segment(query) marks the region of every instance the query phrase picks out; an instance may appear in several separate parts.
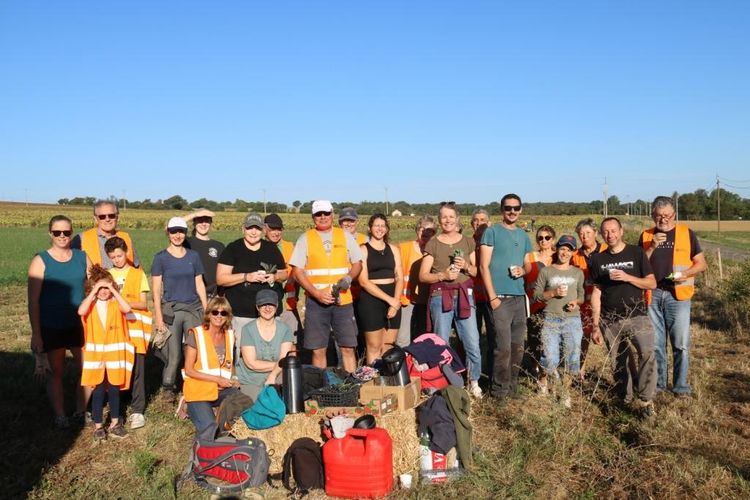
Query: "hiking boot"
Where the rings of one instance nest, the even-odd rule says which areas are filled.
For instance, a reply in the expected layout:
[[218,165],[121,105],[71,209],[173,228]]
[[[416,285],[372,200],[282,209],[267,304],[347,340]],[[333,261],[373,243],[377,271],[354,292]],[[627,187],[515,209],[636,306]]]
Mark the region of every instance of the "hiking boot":
[[93,438],[95,444],[97,444],[101,442],[106,441],[107,437],[107,433],[103,427],[102,427],[94,429]]
[[67,429],[71,426],[70,421],[67,416],[64,415],[54,416],[53,426],[54,424],[55,429],[60,430]]
[[118,423],[114,425],[109,428],[109,435],[114,438],[121,439],[126,438],[128,434],[122,423],[118,421]]
[[483,394],[481,389],[478,383],[478,381],[474,380],[470,382],[468,389],[469,394],[473,397],[479,399],[483,398]]
[[160,401],[167,405],[174,405],[176,400],[177,394],[173,388],[163,386],[158,396]]
[[130,429],[132,430],[144,427],[145,425],[145,418],[143,414],[139,413],[133,413],[130,417]]
[[639,413],[642,418],[650,418],[656,416],[656,413],[654,403],[651,401],[644,401],[638,400]]

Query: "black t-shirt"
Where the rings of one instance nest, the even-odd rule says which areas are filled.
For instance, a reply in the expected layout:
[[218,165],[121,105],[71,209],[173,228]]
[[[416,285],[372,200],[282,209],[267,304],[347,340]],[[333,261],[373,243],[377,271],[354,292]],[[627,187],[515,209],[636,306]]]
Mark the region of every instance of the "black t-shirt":
[[189,237],[185,242],[184,246],[197,252],[199,255],[205,271],[203,277],[206,288],[207,294],[211,295],[215,295],[217,291],[216,278],[216,270],[219,257],[225,249],[224,244],[216,240],[202,240],[195,237]]
[[[255,251],[249,250],[245,244],[244,239],[239,239],[230,243],[221,254],[218,262],[232,267],[232,273],[251,273],[263,269],[261,263],[276,265],[277,270],[283,270],[286,266],[283,256],[276,245],[265,240],[261,240],[259,249]],[[246,282],[225,289],[225,295],[232,307],[234,316],[254,318],[258,316],[255,304],[257,292],[270,286],[265,283],[255,283]],[[279,304],[282,304],[283,292],[282,283],[276,282],[273,287],[279,296]],[[277,315],[281,314],[283,307],[277,307]]]
[[609,279],[609,269],[618,269],[624,271],[628,274],[640,278],[646,277],[653,272],[644,250],[638,246],[626,244],[623,250],[615,254],[606,251],[592,256],[590,271],[591,280],[601,289],[601,317],[608,320],[621,319],[626,317],[643,315],[647,314],[644,298],[644,290],[624,281],[614,281]]
[[[671,230],[672,231],[666,232],[666,241],[654,249],[650,259],[650,263],[653,269],[658,288],[669,289],[674,289],[674,281],[664,279],[673,272],[673,261],[676,227]],[[697,238],[695,234],[692,230],[688,229],[689,233],[690,247],[690,259],[702,252]],[[643,240],[642,234],[638,244],[642,246]]]

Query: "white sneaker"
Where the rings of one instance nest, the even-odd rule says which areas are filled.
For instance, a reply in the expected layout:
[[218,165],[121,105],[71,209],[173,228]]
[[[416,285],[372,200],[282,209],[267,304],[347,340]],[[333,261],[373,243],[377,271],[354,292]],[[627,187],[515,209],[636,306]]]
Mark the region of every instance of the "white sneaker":
[[568,395],[566,395],[561,398],[561,403],[564,408],[569,409],[571,408],[571,397]]
[[131,430],[141,428],[145,426],[145,418],[143,414],[139,413],[133,413],[130,417],[130,426]]
[[469,388],[468,390],[471,396],[480,399],[484,396],[483,395],[481,388],[479,386],[478,381],[475,380],[470,382]]

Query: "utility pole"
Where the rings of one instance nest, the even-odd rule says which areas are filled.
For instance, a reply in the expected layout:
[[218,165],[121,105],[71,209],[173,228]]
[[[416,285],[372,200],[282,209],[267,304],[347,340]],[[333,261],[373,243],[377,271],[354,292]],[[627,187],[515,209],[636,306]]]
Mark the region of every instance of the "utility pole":
[[603,193],[603,215],[605,218],[608,217],[608,202],[607,204],[608,198],[607,183],[607,179],[605,176],[604,180]]
[[675,192],[676,196],[675,197],[674,203],[675,201],[675,220],[678,221],[679,219],[679,193]]
[[716,176],[716,184],[717,206],[717,232],[721,232],[720,225],[721,218],[720,209],[720,182],[718,174]]
[[262,189],[263,193],[263,201],[264,211],[264,215],[267,215],[267,210],[266,193],[266,188]]
[[388,194],[388,186],[384,187],[385,191],[385,195],[386,211],[385,215],[388,216],[390,215],[389,207]]

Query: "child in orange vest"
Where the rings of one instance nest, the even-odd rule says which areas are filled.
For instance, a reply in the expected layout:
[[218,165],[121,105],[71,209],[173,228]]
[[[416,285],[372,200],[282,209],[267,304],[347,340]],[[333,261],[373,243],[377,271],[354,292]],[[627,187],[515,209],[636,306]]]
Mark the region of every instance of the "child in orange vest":
[[108,434],[119,439],[128,436],[120,420],[120,391],[129,389],[134,357],[134,348],[129,339],[126,316],[131,310],[131,306],[120,294],[110,273],[98,265],[94,265],[85,286],[86,297],[80,305],[78,311],[83,323],[85,341],[81,379],[81,385],[93,387],[92,400],[92,415],[95,425],[94,440],[98,442],[106,439],[107,433],[103,427],[103,410],[105,394],[108,396],[111,420]]
[[146,404],[145,377],[145,358],[151,338],[152,328],[152,314],[148,311],[147,294],[150,290],[146,276],[143,270],[130,265],[128,259],[128,245],[124,239],[115,236],[108,239],[104,244],[105,251],[113,266],[109,271],[119,288],[120,293],[133,309],[126,315],[130,339],[135,349],[135,356],[131,386],[131,402],[130,429],[142,428],[146,424],[144,415]]

